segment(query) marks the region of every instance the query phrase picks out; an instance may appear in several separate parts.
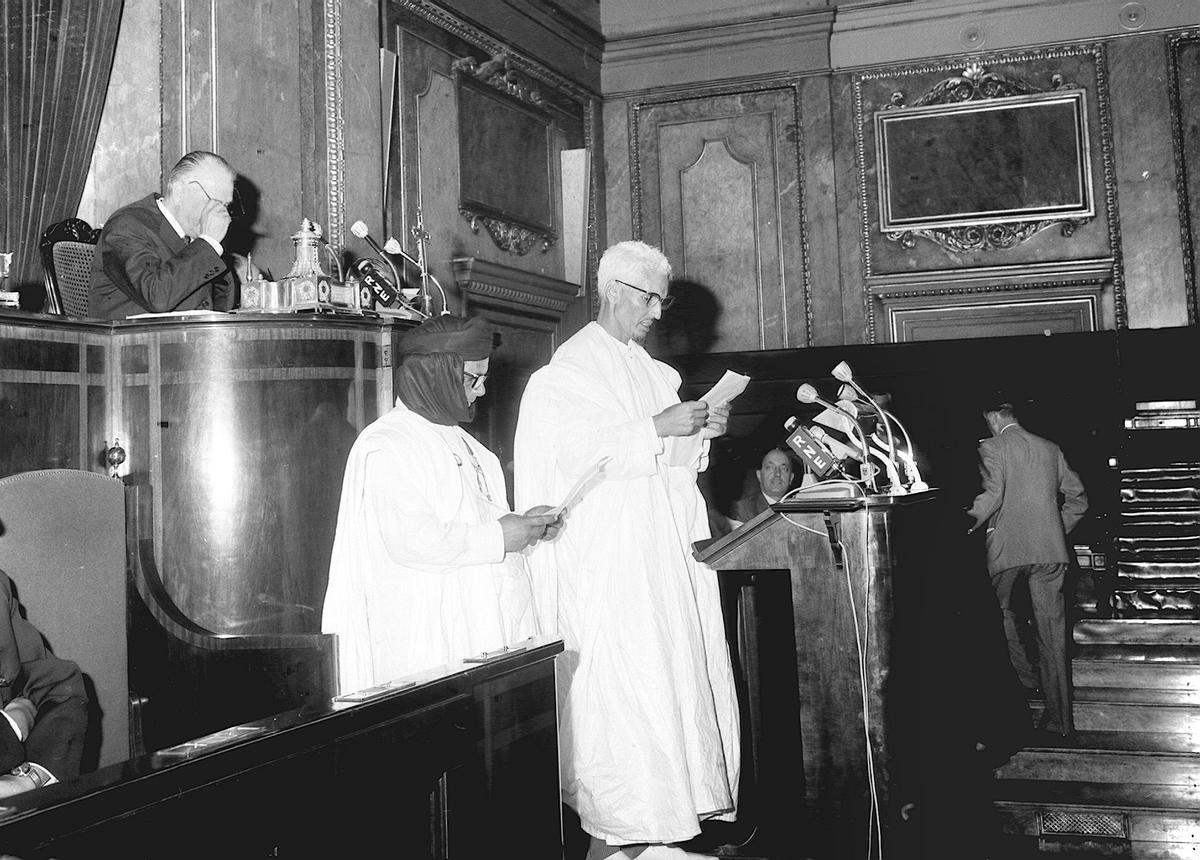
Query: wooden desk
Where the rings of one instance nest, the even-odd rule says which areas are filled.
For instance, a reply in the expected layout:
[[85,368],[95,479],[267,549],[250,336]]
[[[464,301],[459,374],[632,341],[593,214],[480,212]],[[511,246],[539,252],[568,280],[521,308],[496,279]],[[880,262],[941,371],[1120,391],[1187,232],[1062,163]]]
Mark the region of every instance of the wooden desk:
[[459,664],[417,676],[418,685],[352,706],[327,700],[231,729],[244,739],[207,751],[147,755],[82,776],[76,781],[9,798],[0,809],[0,851],[28,860],[40,858],[316,858],[397,857],[407,858],[561,857],[561,827],[553,656],[563,649],[560,641],[543,636],[525,649],[484,665]]
[[[319,628],[344,466],[356,434],[393,405],[390,355],[410,322],[331,314],[227,314],[104,322],[0,310],[0,475],[44,468],[75,468],[107,473],[106,451],[119,444],[125,458],[119,473],[136,494],[128,519],[131,525],[130,690],[149,702],[141,721],[146,748],[156,748],[301,704],[325,685],[333,664],[330,644]],[[158,590],[144,588],[148,577]]]
[[898,780],[896,749],[910,738],[914,649],[919,630],[922,581],[934,571],[940,525],[936,490],[912,495],[857,498],[796,499],[776,505],[700,551],[696,557],[720,571],[732,655],[736,664],[747,732],[743,747],[742,817],[758,828],[741,856],[782,860],[799,856],[821,858],[866,857],[872,797],[877,801],[886,852],[889,826],[896,818],[892,790]]

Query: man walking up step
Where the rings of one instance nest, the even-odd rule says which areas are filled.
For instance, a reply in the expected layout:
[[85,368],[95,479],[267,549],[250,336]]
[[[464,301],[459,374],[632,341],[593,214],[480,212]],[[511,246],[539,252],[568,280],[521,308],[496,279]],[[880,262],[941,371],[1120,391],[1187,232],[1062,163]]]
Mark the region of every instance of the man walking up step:
[[[980,442],[979,451],[983,488],[968,512],[975,522],[971,532],[986,524],[987,568],[1001,608],[1011,662],[1023,685],[1042,688],[1046,707],[1039,728],[1047,734],[1065,739],[1073,735],[1063,584],[1069,560],[1066,537],[1087,510],[1086,492],[1077,474],[1068,466],[1059,446],[1026,430],[1018,423],[1011,404],[999,403],[984,409],[984,417],[993,436]],[[1030,663],[1019,634],[1011,602],[1015,584],[1027,577],[1036,631],[1038,665],[1036,671]]]

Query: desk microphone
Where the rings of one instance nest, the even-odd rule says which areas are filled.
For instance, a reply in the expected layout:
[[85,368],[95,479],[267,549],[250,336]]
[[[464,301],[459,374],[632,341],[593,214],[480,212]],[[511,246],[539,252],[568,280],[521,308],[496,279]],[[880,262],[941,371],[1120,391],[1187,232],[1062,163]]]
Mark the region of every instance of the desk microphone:
[[[808,404],[815,403],[841,414],[848,418],[860,438],[861,448],[865,458],[869,456],[870,447],[861,428],[858,424],[856,416],[841,405],[821,397],[813,386],[807,382],[798,387],[796,395],[798,401]],[[877,491],[873,470],[868,470],[868,481],[872,492]]]
[[834,378],[843,383],[843,391],[848,384],[859,397],[876,412],[885,430],[888,448],[888,457],[894,461],[896,454],[896,449],[891,427],[882,409],[874,400],[855,380],[851,368],[847,362],[841,361],[831,371]]
[[367,225],[363,221],[359,220],[352,224],[350,230],[353,235],[367,242],[377,255],[390,268],[397,291],[402,283],[399,273],[391,259],[385,254],[383,249],[369,233]]
[[393,237],[388,237],[384,245],[384,251],[389,254],[398,255],[411,264],[417,267],[423,282],[425,278],[431,280],[438,290],[442,301],[442,315],[449,314],[448,301],[445,292],[437,278],[423,266],[421,262],[406,253],[398,241]]

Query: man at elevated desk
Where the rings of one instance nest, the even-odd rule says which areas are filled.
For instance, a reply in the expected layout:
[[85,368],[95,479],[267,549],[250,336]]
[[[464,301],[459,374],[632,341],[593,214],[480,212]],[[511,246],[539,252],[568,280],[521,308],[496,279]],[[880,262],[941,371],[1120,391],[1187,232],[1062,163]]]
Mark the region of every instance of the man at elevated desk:
[[[223,258],[222,244],[233,216],[241,213],[234,192],[235,171],[222,157],[210,152],[194,151],[184,155],[168,174],[165,194],[152,194],[114,212],[101,230],[92,267],[89,316],[118,320],[134,314],[192,310],[230,311],[236,299],[235,274]],[[255,276],[244,259],[233,261],[245,280]]]

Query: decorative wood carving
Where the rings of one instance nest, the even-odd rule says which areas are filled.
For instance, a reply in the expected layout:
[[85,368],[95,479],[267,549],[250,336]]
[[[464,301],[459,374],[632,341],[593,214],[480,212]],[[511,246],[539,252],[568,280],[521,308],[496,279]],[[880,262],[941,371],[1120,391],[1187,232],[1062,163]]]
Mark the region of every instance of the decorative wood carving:
[[1168,92],[1171,109],[1173,147],[1175,160],[1175,183],[1180,219],[1180,229],[1184,261],[1184,275],[1189,325],[1195,325],[1200,318],[1200,302],[1197,295],[1197,251],[1200,223],[1200,184],[1195,177],[1200,171],[1200,147],[1189,139],[1187,129],[1200,120],[1200,111],[1196,111],[1197,75],[1180,71],[1186,68],[1181,62],[1185,53],[1194,61],[1200,51],[1200,30],[1193,29],[1172,35],[1168,41]]
[[461,206],[460,212],[470,225],[472,232],[478,233],[481,223],[498,247],[510,253],[524,256],[535,244],[541,243],[541,250],[544,254],[557,241],[557,236],[550,232],[532,230],[523,226],[481,213]]
[[579,293],[578,287],[565,281],[516,269],[502,264],[471,257],[453,259],[455,279],[463,295],[469,297],[485,296],[500,304],[507,305],[509,310],[535,309],[552,312],[555,317],[561,317],[568,305]]
[[458,59],[451,66],[452,72],[468,75],[514,98],[541,108],[549,108],[548,104],[540,91],[529,78],[512,65],[507,54],[502,52],[494,56],[486,62],[480,63],[474,58],[469,56]]
[[345,157],[343,105],[343,75],[341,50],[342,36],[342,0],[324,0],[324,60],[327,197],[328,216],[326,230],[328,241],[334,248],[344,245],[344,167]]

